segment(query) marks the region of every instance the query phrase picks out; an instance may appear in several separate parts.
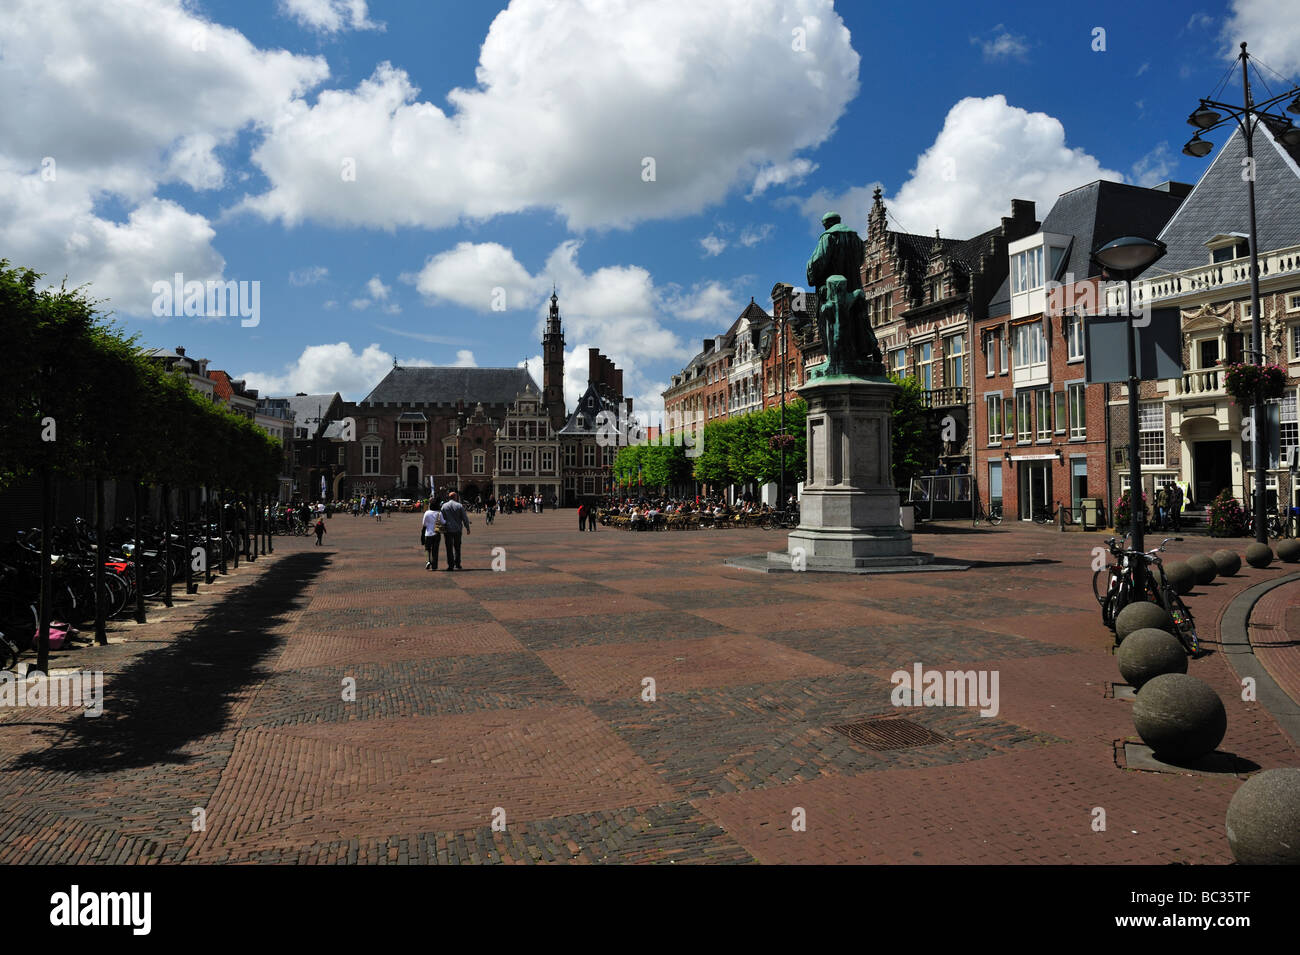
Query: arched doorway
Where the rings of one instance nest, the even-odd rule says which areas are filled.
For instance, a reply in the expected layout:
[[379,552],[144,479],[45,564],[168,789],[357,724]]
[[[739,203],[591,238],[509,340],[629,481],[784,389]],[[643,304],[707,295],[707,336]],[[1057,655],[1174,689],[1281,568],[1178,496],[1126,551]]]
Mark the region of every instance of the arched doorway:
[[409,489],[418,487],[420,483],[419,476],[419,466],[412,464],[406,468],[406,485]]

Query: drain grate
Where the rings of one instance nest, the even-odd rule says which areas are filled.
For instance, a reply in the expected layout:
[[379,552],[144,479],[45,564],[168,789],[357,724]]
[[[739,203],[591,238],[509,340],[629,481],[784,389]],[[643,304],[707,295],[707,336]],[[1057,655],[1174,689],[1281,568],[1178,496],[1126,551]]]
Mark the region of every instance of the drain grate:
[[856,723],[831,726],[833,730],[860,744],[877,751],[895,750],[920,747],[950,741],[945,737],[937,734],[926,727],[907,719],[891,717],[875,719]]

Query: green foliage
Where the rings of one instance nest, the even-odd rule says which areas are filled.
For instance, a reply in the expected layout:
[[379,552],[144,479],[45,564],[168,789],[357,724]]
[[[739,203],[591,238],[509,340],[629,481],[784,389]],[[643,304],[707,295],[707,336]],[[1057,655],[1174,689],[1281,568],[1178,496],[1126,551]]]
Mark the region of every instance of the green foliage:
[[[1115,522],[1114,526],[1117,531],[1125,531],[1130,528],[1132,516],[1129,491],[1125,490],[1118,499],[1115,509]],[[1141,500],[1143,523],[1144,527],[1149,517],[1149,507],[1146,494],[1142,492]]]
[[1209,522],[1209,532],[1211,536],[1226,537],[1242,536],[1248,533],[1250,528],[1242,507],[1228,489],[1224,489],[1208,506]]
[[900,388],[893,400],[892,447],[894,481],[895,487],[910,487],[912,478],[933,468],[941,448],[938,434],[930,426],[930,413],[924,403],[924,391],[919,380],[911,376],[903,378],[891,373],[890,380]]
[[205,484],[240,490],[273,489],[282,451],[280,443],[246,419],[211,403],[193,390],[181,374],[168,374],[146,357],[135,341],[96,313],[95,304],[79,289],[37,290],[38,274],[0,260],[0,370],[6,385],[0,398],[0,488],[40,468],[65,476],[116,478],[182,486]]
[[[694,460],[693,474],[698,481],[715,486],[734,484],[777,482],[780,478],[781,451],[773,447],[770,439],[781,432],[781,412],[779,408],[770,408],[711,423],[705,426],[701,452]],[[801,399],[787,404],[785,412],[785,433],[794,438],[793,446],[785,452],[786,479],[792,484],[798,481],[804,472],[806,421],[807,405]]]
[[686,480],[690,473],[690,464],[683,446],[679,445],[650,443],[646,445],[630,445],[619,449],[615,457],[613,469],[617,485],[625,487],[667,488]]

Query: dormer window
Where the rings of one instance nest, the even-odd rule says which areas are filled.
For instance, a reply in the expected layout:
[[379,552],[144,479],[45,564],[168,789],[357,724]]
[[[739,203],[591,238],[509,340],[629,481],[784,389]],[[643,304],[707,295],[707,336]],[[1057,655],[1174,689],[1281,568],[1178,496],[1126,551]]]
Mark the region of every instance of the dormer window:
[[1205,244],[1211,252],[1211,263],[1219,263],[1247,257],[1249,253],[1249,241],[1246,235],[1238,233],[1217,235]]

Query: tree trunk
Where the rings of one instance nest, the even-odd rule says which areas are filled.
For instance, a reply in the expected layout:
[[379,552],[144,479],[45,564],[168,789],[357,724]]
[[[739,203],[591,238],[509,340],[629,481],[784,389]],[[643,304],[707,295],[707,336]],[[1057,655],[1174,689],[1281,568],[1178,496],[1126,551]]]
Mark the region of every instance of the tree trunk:
[[107,594],[105,586],[105,561],[108,557],[103,543],[105,538],[104,501],[105,482],[103,476],[97,476],[95,483],[95,564],[94,576],[95,598],[95,640],[100,645],[107,645],[106,624],[106,609]]
[[171,538],[171,519],[170,486],[165,483],[162,487],[161,511],[163,522],[163,542],[162,547],[164,578],[165,582],[164,593],[164,605],[169,608],[173,606],[171,560],[172,545]]
[[211,529],[212,521],[212,500],[211,489],[205,487],[205,497],[203,510],[204,518],[205,558],[204,564],[205,584],[211,585],[213,578],[213,563],[211,559],[212,541]]
[[217,528],[218,538],[219,572],[224,577],[228,572],[225,551],[225,534],[226,530],[225,517],[225,489],[218,491],[217,502]]

